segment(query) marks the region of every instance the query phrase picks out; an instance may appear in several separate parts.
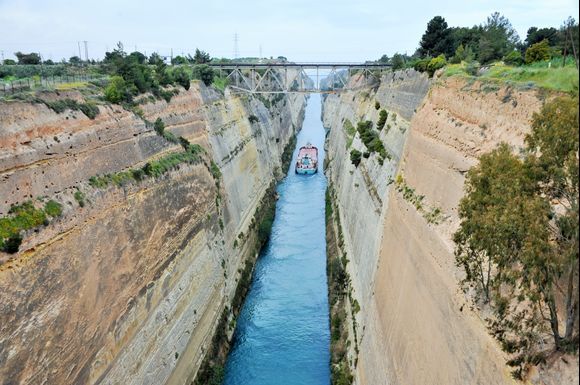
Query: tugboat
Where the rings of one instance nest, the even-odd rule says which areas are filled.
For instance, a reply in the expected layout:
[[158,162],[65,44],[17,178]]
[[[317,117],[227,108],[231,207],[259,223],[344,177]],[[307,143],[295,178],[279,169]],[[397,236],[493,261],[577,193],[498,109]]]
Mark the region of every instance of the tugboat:
[[295,167],[296,174],[313,174],[317,173],[318,161],[318,149],[310,143],[308,143],[299,149],[297,160]]

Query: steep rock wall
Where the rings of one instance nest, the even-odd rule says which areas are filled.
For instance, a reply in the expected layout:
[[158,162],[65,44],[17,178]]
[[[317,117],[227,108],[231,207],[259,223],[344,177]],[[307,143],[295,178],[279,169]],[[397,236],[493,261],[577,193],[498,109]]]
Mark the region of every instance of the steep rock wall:
[[[264,193],[279,170],[281,152],[303,120],[304,97],[288,96],[268,110],[258,100],[228,94],[224,97],[196,82],[188,92],[183,90],[168,103],[160,101],[141,106],[146,120],[163,119],[167,130],[207,149],[201,164],[184,165],[157,178],[148,178],[119,187],[93,188],[86,181],[92,176],[134,167],[183,149],[161,138],[137,116],[117,106],[101,106],[95,121],[78,112],[55,113],[40,104],[13,102],[0,104],[0,198],[0,210],[4,216],[10,205],[46,195],[63,203],[63,215],[46,227],[28,233],[17,255],[0,254],[0,384],[163,384],[187,384],[194,378],[214,333],[218,318],[233,296],[241,266],[256,250],[237,235],[243,232],[251,239],[250,221]],[[80,208],[73,195],[78,188],[86,194],[87,204]],[[222,170],[218,179],[209,166],[212,160]],[[247,117],[257,115],[258,122],[251,124]]]
[[[541,107],[536,91],[522,91],[508,87],[484,85],[454,78],[430,81],[412,70],[388,75],[377,90],[367,90],[325,98],[323,122],[330,131],[327,144],[332,157],[327,172],[336,192],[336,201],[344,234],[344,242],[350,261],[348,268],[361,309],[356,318],[359,332],[359,350],[355,381],[360,384],[466,384],[504,384],[512,382],[504,357],[498,345],[488,333],[479,311],[470,307],[470,303],[457,285],[462,273],[454,265],[452,234],[458,226],[457,205],[463,193],[464,173],[476,162],[479,155],[504,141],[519,148],[528,129],[532,113]],[[356,168],[351,164],[346,143],[349,135],[343,121],[377,120],[376,101],[389,112],[390,130],[379,135],[393,159],[380,167],[373,154]],[[401,194],[403,185],[424,196],[421,211]],[[351,147],[364,151],[357,134]],[[436,207],[442,211],[435,219],[426,214]],[[397,114],[396,122],[392,122],[393,112]]]

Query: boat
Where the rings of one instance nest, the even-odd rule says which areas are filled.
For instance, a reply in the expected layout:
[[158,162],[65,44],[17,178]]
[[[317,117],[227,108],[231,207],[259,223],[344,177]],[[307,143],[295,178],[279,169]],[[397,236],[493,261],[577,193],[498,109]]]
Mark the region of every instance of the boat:
[[297,160],[295,167],[295,172],[298,174],[313,174],[317,173],[318,169],[318,149],[310,143],[308,143],[299,149]]

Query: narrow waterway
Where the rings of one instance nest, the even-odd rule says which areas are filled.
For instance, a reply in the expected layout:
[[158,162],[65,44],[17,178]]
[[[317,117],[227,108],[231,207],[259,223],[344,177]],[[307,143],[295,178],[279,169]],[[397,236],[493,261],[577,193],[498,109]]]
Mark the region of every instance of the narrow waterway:
[[[297,148],[294,152],[288,175],[278,186],[279,199],[276,208],[276,215],[269,243],[258,260],[251,287],[239,317],[234,336],[234,343],[226,365],[225,385],[328,385],[330,381],[329,356],[329,334],[326,269],[325,214],[325,198],[326,180],[322,171],[325,133],[321,120],[321,104],[320,95],[312,95],[308,102],[303,127],[297,137]],[[298,148],[309,141],[319,149],[319,173],[308,176],[295,174],[294,169]]]

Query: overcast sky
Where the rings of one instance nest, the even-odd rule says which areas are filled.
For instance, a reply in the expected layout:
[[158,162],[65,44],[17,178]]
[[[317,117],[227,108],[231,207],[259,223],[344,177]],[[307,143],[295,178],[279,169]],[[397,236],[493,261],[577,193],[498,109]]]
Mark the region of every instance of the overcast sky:
[[217,57],[234,57],[234,33],[238,34],[239,56],[258,56],[261,48],[264,57],[283,55],[294,61],[361,61],[378,58],[385,53],[391,56],[394,52],[413,53],[430,19],[437,14],[443,16],[450,26],[470,26],[483,23],[488,15],[497,10],[508,18],[523,39],[529,26],[560,26],[567,17],[578,15],[578,0],[373,0],[360,1],[350,0],[237,0],[125,0],[0,0],[0,49],[6,58],[12,58],[15,51],[40,52],[44,59],[58,60],[78,54],[78,41],[88,41],[89,58],[101,58],[106,50],[114,49],[117,41],[122,41],[126,51],[138,50],[149,54],[155,51],[167,55],[173,50],[174,54],[191,53],[198,47]]

